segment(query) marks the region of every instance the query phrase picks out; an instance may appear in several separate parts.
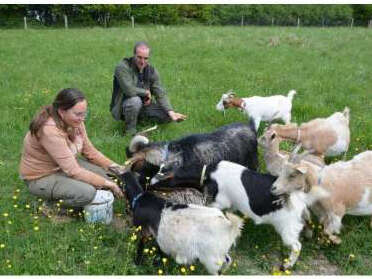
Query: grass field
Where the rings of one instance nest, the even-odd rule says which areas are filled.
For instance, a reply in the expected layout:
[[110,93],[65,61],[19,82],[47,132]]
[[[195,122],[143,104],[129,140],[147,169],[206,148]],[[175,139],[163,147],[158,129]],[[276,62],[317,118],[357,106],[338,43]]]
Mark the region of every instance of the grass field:
[[[246,117],[237,111],[228,110],[225,117],[214,108],[222,93],[232,88],[240,96],[286,94],[291,89],[296,89],[298,93],[293,100],[292,121],[299,123],[318,117],[325,117],[348,106],[351,110],[351,144],[346,157],[350,159],[356,154],[372,148],[372,35],[371,30],[360,28],[317,28],[243,27],[152,27],[131,29],[121,28],[104,29],[38,30],[0,30],[0,104],[1,108],[0,131],[0,275],[104,275],[158,274],[160,268],[164,274],[207,274],[202,266],[196,263],[194,272],[188,267],[179,266],[172,260],[159,267],[152,266],[150,259],[157,253],[148,252],[149,259],[144,266],[138,267],[133,264],[134,244],[133,230],[124,220],[125,201],[115,201],[116,220],[112,226],[90,225],[80,219],[66,224],[54,222],[38,213],[39,201],[28,193],[27,189],[17,175],[23,139],[33,116],[40,107],[50,103],[61,88],[76,87],[85,92],[89,102],[89,114],[86,124],[91,141],[107,156],[120,163],[125,161],[124,149],[130,139],[122,135],[123,123],[115,122],[108,111],[111,95],[113,69],[122,57],[131,55],[134,41],[147,40],[153,48],[152,64],[156,66],[176,110],[188,115],[188,120],[182,123],[162,125],[150,135],[152,140],[174,139],[190,133],[211,131],[222,125],[238,121],[246,121]],[[372,232],[369,227],[370,217],[346,216],[344,220],[341,246],[330,246],[319,241],[317,232],[312,240],[302,239],[303,249],[299,260],[291,274],[307,274],[372,275]],[[235,264],[225,273],[251,275],[272,274],[287,252],[273,228],[265,225],[256,227],[248,220],[241,238],[231,253]],[[150,127],[151,123],[144,123],[140,128]],[[266,169],[261,159],[261,171]]]

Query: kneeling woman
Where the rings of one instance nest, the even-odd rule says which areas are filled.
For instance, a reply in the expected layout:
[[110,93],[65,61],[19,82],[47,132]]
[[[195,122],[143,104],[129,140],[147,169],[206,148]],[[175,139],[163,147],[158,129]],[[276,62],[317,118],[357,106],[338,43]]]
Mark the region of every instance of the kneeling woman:
[[28,186],[30,192],[34,195],[50,201],[63,200],[63,207],[80,208],[92,202],[96,195],[98,189],[104,189],[111,190],[117,198],[122,198],[123,194],[119,187],[107,177],[106,171],[112,168],[120,168],[120,166],[106,157],[95,148],[88,138],[84,123],[87,110],[87,102],[82,92],[73,88],[67,88],[59,92],[52,104],[45,107],[34,117],[25,136],[22,156],[20,166],[20,174]]

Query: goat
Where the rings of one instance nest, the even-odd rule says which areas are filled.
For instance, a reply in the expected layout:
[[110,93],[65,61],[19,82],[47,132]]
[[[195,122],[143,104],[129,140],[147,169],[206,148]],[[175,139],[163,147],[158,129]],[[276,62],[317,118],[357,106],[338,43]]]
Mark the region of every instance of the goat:
[[302,123],[299,127],[295,124],[289,124],[285,125],[273,124],[269,127],[268,131],[275,131],[279,137],[285,140],[290,140],[298,143],[302,143],[302,146],[306,149],[317,155],[335,156],[347,151],[349,146],[350,140],[349,118],[350,110],[346,106],[343,112],[336,112],[327,118],[316,118],[306,123]]
[[299,236],[304,226],[303,218],[309,219],[307,207],[325,194],[319,191],[315,188],[310,193],[305,193],[300,191],[291,193],[287,198],[282,195],[273,195],[271,192],[272,185],[275,181],[277,177],[271,175],[258,173],[238,164],[226,161],[222,161],[217,164],[205,166],[185,166],[176,170],[167,172],[163,169],[163,175],[156,175],[151,181],[151,187],[155,188],[159,187],[164,187],[163,180],[169,180],[164,184],[170,187],[181,186],[187,184],[189,188],[192,186],[200,190],[204,191],[210,202],[210,206],[222,209],[230,208],[239,211],[251,219],[257,224],[271,224],[280,235],[284,244],[291,248],[289,260],[282,265],[283,269],[291,268],[297,260],[301,249],[301,244],[299,240]]
[[240,109],[250,116],[250,118],[254,119],[256,129],[258,131],[261,120],[266,121],[272,121],[276,119],[282,119],[285,124],[289,124],[291,120],[292,99],[296,92],[295,90],[290,90],[287,96],[279,95],[264,97],[259,96],[255,96],[247,98],[237,98],[235,92],[234,94],[231,89],[230,91],[222,95],[221,99],[216,106],[216,110],[223,111],[226,109],[231,107],[235,107]]
[[[366,151],[355,156],[352,160],[346,161],[341,161],[322,167],[320,167],[309,162],[301,160],[301,155],[286,163],[281,174],[273,186],[273,193],[278,195],[295,191],[309,192],[315,187],[319,187],[329,192],[329,196],[318,201],[311,208],[318,217],[320,222],[324,227],[324,232],[334,244],[341,244],[341,239],[334,234],[339,234],[342,226],[342,219],[345,214],[356,215],[372,215],[372,151]],[[372,227],[372,218],[370,224]]]
[[[279,147],[280,143],[283,139],[277,136],[276,132],[273,130],[265,131],[263,135],[258,139],[258,144],[263,147],[264,151],[264,160],[266,165],[266,169],[270,174],[275,176],[279,176],[283,167],[285,162],[289,160],[289,152],[281,151]],[[310,154],[307,154],[304,159],[320,166],[324,166],[325,162],[323,157]]]
[[168,169],[171,166],[175,168],[180,167],[184,164],[211,164],[216,163],[222,160],[227,160],[239,163],[252,169],[256,170],[258,166],[257,149],[257,138],[254,126],[254,122],[250,119],[249,124],[235,123],[223,126],[213,132],[202,134],[195,134],[189,135],[177,140],[150,143],[146,137],[142,136],[135,136],[131,141],[126,156],[130,158],[127,162],[127,168],[133,170],[141,174],[140,182],[143,185],[145,177],[153,177],[159,170],[161,165]]
[[[174,204],[156,196],[152,193],[144,191],[133,173],[127,171],[119,177],[124,184],[126,194],[129,201],[130,207],[133,212],[133,226],[142,226],[142,232],[149,232],[156,240],[162,252],[172,256],[178,264],[190,264],[197,259],[204,265],[210,274],[217,274],[221,272],[223,263],[227,266],[232,262],[228,252],[237,239],[240,235],[243,222],[242,219],[233,214],[229,213],[225,216],[221,210],[213,208],[190,204]],[[143,238],[141,237],[137,251],[137,259],[139,259],[143,250]]]

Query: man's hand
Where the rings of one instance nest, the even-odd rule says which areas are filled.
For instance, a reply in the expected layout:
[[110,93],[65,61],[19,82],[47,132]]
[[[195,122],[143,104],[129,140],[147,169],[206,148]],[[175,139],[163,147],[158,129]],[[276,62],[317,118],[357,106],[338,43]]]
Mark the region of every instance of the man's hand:
[[106,180],[104,186],[112,191],[116,198],[120,198],[119,199],[124,197],[124,195],[122,191],[118,186],[118,185],[111,181]]
[[151,94],[150,90],[146,90],[146,94],[144,98],[144,106],[147,106],[151,104]]
[[170,118],[174,121],[180,122],[181,121],[186,120],[187,117],[185,117],[187,116],[173,111],[168,111],[168,114]]

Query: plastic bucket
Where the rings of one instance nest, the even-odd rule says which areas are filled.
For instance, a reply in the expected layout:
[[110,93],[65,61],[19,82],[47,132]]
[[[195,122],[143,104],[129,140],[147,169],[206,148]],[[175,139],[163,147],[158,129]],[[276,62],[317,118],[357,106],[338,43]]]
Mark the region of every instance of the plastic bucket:
[[84,215],[86,222],[91,223],[96,223],[96,222],[108,224],[112,223],[113,215],[113,206],[114,198],[113,194],[109,191],[97,190],[96,195],[93,201],[89,204],[84,207]]

